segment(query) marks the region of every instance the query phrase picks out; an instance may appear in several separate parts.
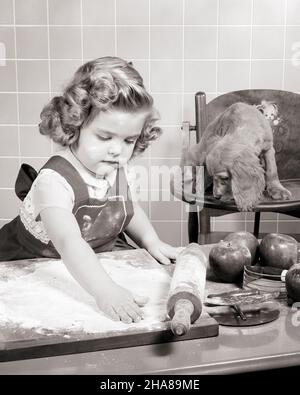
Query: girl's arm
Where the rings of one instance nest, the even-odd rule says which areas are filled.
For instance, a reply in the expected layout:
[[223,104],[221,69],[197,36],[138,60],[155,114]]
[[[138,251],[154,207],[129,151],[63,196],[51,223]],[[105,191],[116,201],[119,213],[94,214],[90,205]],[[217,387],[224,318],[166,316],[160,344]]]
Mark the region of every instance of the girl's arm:
[[147,249],[152,256],[163,264],[170,264],[171,260],[175,260],[181,248],[176,248],[169,245],[161,241],[158,236],[154,228],[150,222],[147,216],[143,210],[137,202],[134,202],[134,215],[126,229],[126,233],[140,246]]
[[108,275],[98,260],[93,250],[86,241],[82,238],[78,224],[73,214],[65,209],[57,208],[45,208],[40,213],[42,221],[48,235],[70,273],[85,290],[94,297],[99,308],[111,318],[115,320],[121,320],[126,323],[139,321],[142,317],[142,310],[138,307],[146,303],[146,299],[139,297],[134,297],[130,292],[116,284]]

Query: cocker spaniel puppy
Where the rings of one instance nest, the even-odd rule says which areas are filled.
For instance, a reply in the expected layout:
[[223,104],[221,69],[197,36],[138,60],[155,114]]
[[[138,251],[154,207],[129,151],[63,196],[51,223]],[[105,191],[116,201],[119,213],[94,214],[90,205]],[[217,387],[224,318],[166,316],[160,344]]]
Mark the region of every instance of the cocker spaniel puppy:
[[204,165],[213,182],[213,196],[221,201],[226,202],[234,199],[239,211],[251,211],[260,201],[265,190],[274,199],[286,200],[291,198],[291,193],[282,186],[278,178],[273,141],[273,135],[271,127],[268,121],[256,107],[243,103],[235,103],[229,107],[208,125],[199,143],[186,151],[181,163],[182,166],[200,166]]

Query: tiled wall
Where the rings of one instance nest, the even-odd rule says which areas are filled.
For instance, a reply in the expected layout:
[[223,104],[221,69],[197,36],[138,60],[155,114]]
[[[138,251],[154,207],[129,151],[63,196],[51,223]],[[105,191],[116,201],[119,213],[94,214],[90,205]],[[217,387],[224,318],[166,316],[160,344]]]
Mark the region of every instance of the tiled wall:
[[[193,94],[199,90],[207,91],[208,101],[223,92],[248,88],[272,88],[300,92],[300,0],[0,0],[0,227],[17,214],[19,203],[14,193],[14,183],[20,163],[27,162],[39,168],[56,148],[44,137],[39,135],[37,127],[40,111],[49,98],[58,92],[80,64],[92,58],[108,55],[116,55],[131,60],[144,77],[146,85],[153,95],[160,112],[164,134],[138,162],[144,164],[178,164],[181,145],[180,125],[183,120],[194,122]],[[142,204],[163,239],[177,245],[186,243],[186,207],[179,202],[147,202]],[[299,221],[275,214],[267,214],[262,217],[262,231],[299,232]],[[226,217],[215,219],[212,226],[216,230],[252,230],[252,214],[234,214]]]

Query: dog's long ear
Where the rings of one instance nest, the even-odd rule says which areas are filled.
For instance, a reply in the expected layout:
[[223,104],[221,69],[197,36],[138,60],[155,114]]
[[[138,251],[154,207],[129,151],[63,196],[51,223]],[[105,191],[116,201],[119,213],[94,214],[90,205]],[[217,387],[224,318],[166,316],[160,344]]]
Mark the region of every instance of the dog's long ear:
[[181,156],[181,166],[200,166],[204,165],[206,156],[206,152],[202,150],[204,149],[203,148],[201,141],[200,143],[190,146],[183,144]]
[[231,183],[233,196],[237,206],[240,211],[252,211],[261,198],[265,187],[265,182],[264,171],[256,154],[251,149],[244,149],[235,156],[230,171],[232,178]]
[[201,201],[204,193],[204,165],[206,153],[202,151],[202,144],[200,143],[190,146],[188,145],[187,141],[184,141],[182,151],[180,165],[180,172],[178,168],[172,172],[170,182],[171,191],[173,195],[180,198],[180,199],[189,203],[194,203],[198,200]]

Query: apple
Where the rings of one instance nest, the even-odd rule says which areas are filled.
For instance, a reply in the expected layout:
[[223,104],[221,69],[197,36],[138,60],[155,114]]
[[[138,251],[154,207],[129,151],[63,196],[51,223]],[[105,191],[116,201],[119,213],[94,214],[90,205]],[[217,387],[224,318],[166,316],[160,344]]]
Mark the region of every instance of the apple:
[[288,271],[287,271],[285,279],[285,283],[288,296],[295,302],[300,302],[300,263],[292,265]]
[[245,246],[241,245],[235,241],[225,241],[221,240],[219,243],[213,246],[209,254],[209,260],[210,266],[213,272],[218,278],[224,282],[234,283],[235,282],[241,282],[244,268],[245,265],[251,265],[251,254],[249,248]]
[[278,267],[282,269],[289,269],[293,264],[297,263],[298,256],[299,252],[299,248],[298,243],[294,238],[288,235],[277,233],[270,233],[265,236],[261,241],[259,248],[260,261],[261,265]]
[[229,233],[224,239],[224,241],[233,241],[238,243],[239,245],[248,247],[251,254],[251,264],[255,264],[256,258],[258,254],[258,249],[259,243],[257,239],[252,233],[245,231],[239,231],[237,232]]

